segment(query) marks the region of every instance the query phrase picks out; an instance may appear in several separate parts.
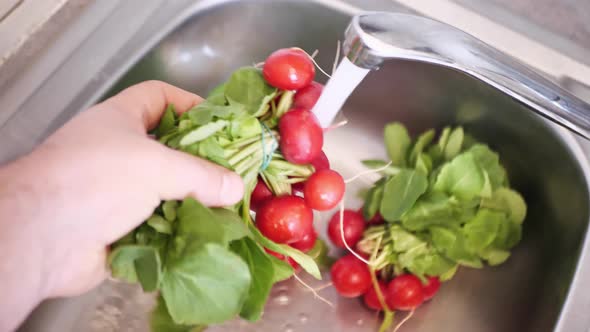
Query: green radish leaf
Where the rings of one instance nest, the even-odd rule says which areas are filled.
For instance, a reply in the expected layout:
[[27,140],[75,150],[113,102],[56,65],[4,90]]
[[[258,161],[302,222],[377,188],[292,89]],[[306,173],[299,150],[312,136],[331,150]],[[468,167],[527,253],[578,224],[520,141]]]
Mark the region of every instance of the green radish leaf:
[[229,122],[225,120],[217,120],[217,121],[206,124],[191,131],[183,137],[179,142],[180,146],[187,146],[192,144],[203,140],[213,135],[217,132],[223,129]]
[[493,247],[506,250],[513,248],[521,239],[522,232],[522,228],[520,224],[515,223],[506,218],[503,218],[499,226],[498,233],[493,243]]
[[181,119],[178,125],[178,131],[183,132],[184,132],[191,129],[195,124],[189,119],[183,119],[182,121]]
[[426,153],[428,155],[432,162],[432,169],[436,169],[439,168],[440,164],[443,160],[443,153],[439,146],[440,145],[431,145],[428,149]]
[[500,163],[498,154],[490,150],[486,145],[480,144],[476,144],[471,147],[467,152],[473,155],[478,165],[488,174],[493,191],[494,190],[502,186],[507,184],[507,177],[506,172],[504,168]]
[[466,241],[460,231],[438,226],[434,226],[429,229],[431,234],[432,243],[436,249],[448,258],[460,264],[474,268],[482,268],[483,266],[478,256],[467,249]]
[[159,124],[155,131],[155,135],[158,139],[171,132],[175,130],[176,116],[173,104],[169,104],[162,117],[160,120]]
[[191,198],[186,198],[182,203],[177,211],[178,217],[178,221],[177,236],[182,237],[189,238],[193,241],[206,242],[213,242],[225,245],[232,241],[249,235],[249,231],[241,219],[236,213],[226,209],[209,209],[197,201]]
[[147,245],[134,245],[131,244],[127,245],[122,245],[117,247],[109,254],[108,261],[111,271],[113,277],[127,282],[134,283],[139,281],[135,263],[140,258],[145,257],[156,256],[157,252],[155,248]]
[[519,193],[508,188],[503,187],[496,190],[491,198],[483,199],[480,206],[487,208],[502,211],[508,214],[511,221],[518,224],[522,224],[526,216],[527,209],[525,201]]
[[435,133],[434,129],[432,129],[425,132],[418,137],[411,151],[409,159],[409,164],[414,164],[416,161],[418,157],[422,153],[426,146],[428,146],[432,141],[435,135]]
[[484,178],[484,184],[481,191],[479,195],[482,199],[489,198],[492,196],[493,189],[492,188],[491,181],[488,174],[485,170],[482,170],[482,171]]
[[162,267],[161,258],[159,252],[155,247],[150,253],[137,258],[134,262],[137,278],[142,287],[143,291],[150,292],[155,291],[158,289],[162,275]]
[[180,254],[168,258],[166,264],[166,270],[162,280],[161,292],[173,321],[183,325],[201,325],[218,324],[233,318],[240,312],[245,300],[248,296],[252,279],[248,265],[239,256],[220,245],[213,243],[202,244],[193,241],[187,243],[177,250]]
[[172,234],[172,226],[169,221],[168,221],[161,216],[156,214],[154,214],[147,220],[147,224],[153,228],[155,230],[160,233],[167,234]]
[[225,156],[225,152],[215,137],[212,136],[198,143],[198,155],[203,158],[209,159],[210,160],[214,158],[219,159],[223,159]]
[[449,127],[444,127],[442,131],[438,141],[438,146],[442,154],[445,150],[450,137],[451,132],[451,128]]
[[326,243],[322,240],[318,238],[314,244],[314,245],[307,254],[313,259],[320,268],[328,268],[334,263],[334,259],[328,255],[329,249]]
[[474,218],[463,226],[463,233],[466,239],[467,246],[471,252],[479,252],[493,243],[498,233],[499,228],[505,217],[503,213],[485,209],[480,209]]
[[178,201],[172,200],[168,200],[170,201],[165,201],[162,205],[162,211],[165,219],[171,222],[175,221],[176,219],[177,213],[176,213],[178,206]]
[[444,155],[446,160],[450,160],[454,158],[461,152],[461,148],[463,143],[464,135],[463,128],[459,127],[453,130],[450,134],[447,142],[444,148]]
[[470,200],[481,194],[484,188],[485,180],[483,172],[476,162],[472,154],[467,152],[461,154],[448,163],[443,166],[437,177],[433,187],[434,190],[448,193],[457,197],[463,200]]
[[367,196],[365,202],[363,206],[363,215],[365,220],[372,220],[379,210],[382,202],[384,185],[385,181],[381,181],[378,183],[367,192]]
[[411,250],[398,256],[399,260],[402,265],[406,265],[407,269],[414,274],[422,276],[439,276],[445,274],[454,268],[456,264],[452,261],[439,254],[434,249],[426,249],[422,250],[418,249],[419,250]]
[[450,270],[440,275],[440,281],[443,282],[450,280],[456,273],[458,269],[459,265],[457,264],[455,264]]
[[418,231],[424,230],[433,225],[441,225],[446,226],[451,225],[455,225],[460,221],[458,216],[461,212],[456,200],[443,193],[437,192],[431,192],[433,193],[428,193],[421,197],[401,218],[402,224],[407,230]]
[[227,100],[225,97],[225,83],[222,83],[211,90],[207,96],[206,100],[210,103],[222,106],[227,104]]
[[231,126],[231,133],[232,137],[237,138],[251,137],[262,134],[262,125],[256,117],[251,116],[240,119],[232,121]]
[[192,108],[185,113],[189,118],[192,124],[199,126],[205,125],[209,123],[213,120],[213,110],[210,104],[205,104],[205,102],[202,103]]
[[138,227],[135,233],[135,243],[142,245],[148,245],[155,248],[161,248],[166,246],[169,238],[169,236],[165,234],[157,232],[157,231],[146,223],[144,223]]
[[387,150],[388,155],[392,162],[393,166],[404,167],[407,165],[407,160],[406,160],[411,141],[410,137],[405,127],[401,123],[395,122],[389,124],[385,126],[384,133],[384,139]]
[[432,169],[433,164],[431,158],[428,154],[420,153],[416,159],[415,166],[416,170],[428,175]]
[[509,251],[493,248],[489,248],[480,252],[480,256],[485,260],[487,261],[489,265],[494,266],[504,263],[509,257],[510,256],[510,252]]
[[253,276],[248,295],[244,303],[240,312],[240,317],[252,322],[260,319],[274,281],[274,266],[273,262],[260,246],[250,238],[244,238],[231,243],[230,247],[232,251],[240,256],[246,263],[250,270],[250,274]]
[[291,277],[294,273],[294,269],[290,264],[271,255],[267,255],[273,264],[273,284],[278,282],[283,281]]
[[389,222],[394,222],[400,219],[402,215],[412,207],[418,199],[426,190],[428,186],[428,182],[426,176],[421,172],[413,170],[402,170],[398,174],[387,181],[384,186],[383,197],[381,201],[380,212],[384,219]]
[[204,332],[207,326],[185,325],[176,324],[173,320],[169,313],[164,300],[160,295],[157,300],[157,304],[151,315],[150,322],[150,328],[151,332]]
[[398,258],[398,262],[402,267],[419,276],[423,277],[426,275],[441,275],[452,269],[455,264],[451,261],[440,255],[425,241],[421,239],[397,225],[390,227],[390,235],[392,240],[394,252],[399,253]]
[[254,239],[260,244],[264,247],[280,254],[290,257],[294,260],[306,271],[311,275],[317,279],[321,281],[321,274],[317,265],[312,258],[308,256],[300,251],[287,245],[282,244],[278,244],[274,242],[262,235],[258,229],[254,225],[250,224],[249,227]]
[[424,246],[424,242],[412,233],[405,230],[398,225],[394,225],[390,227],[389,231],[393,246],[393,252],[404,252],[416,247]]
[[230,103],[238,103],[244,106],[247,112],[252,115],[259,116],[261,111],[275,95],[277,90],[268,84],[264,79],[260,70],[252,67],[243,67],[234,72],[225,86],[224,91],[226,97]]

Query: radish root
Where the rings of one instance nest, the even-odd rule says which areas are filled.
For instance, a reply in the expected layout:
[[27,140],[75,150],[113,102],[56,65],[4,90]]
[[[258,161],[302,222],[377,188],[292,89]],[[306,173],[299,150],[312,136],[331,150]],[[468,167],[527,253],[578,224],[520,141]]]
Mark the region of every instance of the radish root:
[[[318,287],[312,289],[312,290],[317,292],[330,287],[334,285],[332,284],[334,283],[330,282],[329,283],[322,285]],[[306,290],[309,291],[311,290]]]
[[319,295],[314,289],[297,276],[297,274],[293,274],[294,278],[302,285],[307,289],[313,293],[314,297],[329,305],[332,308],[334,308],[334,304],[328,300]]
[[348,120],[345,120],[341,121],[324,129],[325,131],[329,131],[335,129],[336,129],[345,125],[348,123]]
[[[329,78],[332,76],[329,74],[321,68],[312,56],[308,54],[311,60],[321,73],[322,73]],[[315,51],[314,54],[316,54]]]
[[366,264],[372,267],[374,265],[373,264],[355,252],[348,244],[344,236],[344,229],[343,225],[344,213],[344,199],[343,197],[340,203],[340,212],[339,210],[340,226],[341,238],[347,250],[357,258]]
[[409,312],[403,320],[394,328],[393,332],[397,332],[401,326],[405,323],[411,318],[415,311],[415,309],[413,309],[413,310]]
[[335,72],[339,62],[341,49],[341,43],[339,39],[337,42],[336,54],[332,69],[332,74]]
[[363,176],[369,174],[377,173],[382,171],[388,168],[392,163],[390,160],[387,164],[379,168],[367,170],[361,172],[348,179],[345,180],[345,184],[346,182],[347,184]]

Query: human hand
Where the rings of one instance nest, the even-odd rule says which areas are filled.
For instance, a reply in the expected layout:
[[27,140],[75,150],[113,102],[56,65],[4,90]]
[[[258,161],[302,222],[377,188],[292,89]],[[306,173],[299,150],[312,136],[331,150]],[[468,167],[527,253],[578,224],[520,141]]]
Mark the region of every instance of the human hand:
[[161,82],[149,81],[134,86],[78,115],[51,136],[29,155],[0,170],[0,180],[5,190],[0,189],[0,210],[2,210],[2,197],[17,194],[9,206],[22,210],[22,228],[29,230],[24,234],[11,235],[13,243],[20,235],[28,238],[30,243],[38,249],[30,252],[38,261],[40,272],[38,291],[41,298],[75,295],[88,290],[103,280],[106,274],[106,248],[150,216],[161,200],[180,199],[191,196],[210,206],[224,206],[234,204],[243,196],[243,185],[240,176],[222,167],[179,151],[172,150],[148,137],[147,131],[156,126],[168,103],[173,103],[178,111],[186,111],[201,101],[201,97]]

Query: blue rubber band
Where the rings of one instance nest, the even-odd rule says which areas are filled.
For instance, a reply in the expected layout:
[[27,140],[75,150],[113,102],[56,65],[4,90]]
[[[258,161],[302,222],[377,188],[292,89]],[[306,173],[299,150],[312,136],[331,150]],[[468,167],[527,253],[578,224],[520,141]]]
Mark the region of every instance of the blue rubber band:
[[[261,134],[262,152],[263,152],[262,163],[260,167],[260,172],[265,171],[268,167],[272,159],[274,153],[278,147],[277,141],[271,130],[265,124],[261,122],[261,127],[262,125],[263,130]],[[270,151],[266,151],[265,133],[267,132],[270,133],[272,138],[272,143]]]

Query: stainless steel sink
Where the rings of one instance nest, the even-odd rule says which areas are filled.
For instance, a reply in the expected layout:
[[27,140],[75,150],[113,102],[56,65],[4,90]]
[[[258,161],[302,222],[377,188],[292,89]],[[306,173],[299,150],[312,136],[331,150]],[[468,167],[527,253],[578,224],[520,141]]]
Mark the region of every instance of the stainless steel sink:
[[[381,136],[384,122],[403,121],[415,135],[426,128],[462,124],[467,131],[499,151],[515,186],[524,194],[529,206],[523,240],[509,261],[501,267],[478,270],[462,269],[452,281],[445,284],[433,302],[421,307],[401,331],[587,331],[590,326],[590,291],[585,286],[590,280],[590,263],[587,227],[590,216],[588,177],[590,173],[587,159],[578,142],[572,135],[528,111],[522,105],[486,84],[449,69],[416,62],[389,61],[378,71],[370,73],[343,108],[350,124],[328,134],[325,148],[333,166],[347,177],[362,169],[359,159],[384,156]],[[133,83],[149,79],[160,79],[203,95],[238,67],[263,60],[270,52],[280,47],[297,46],[310,51],[319,49],[318,63],[325,68],[331,68],[337,40],[341,40],[351,15],[360,10],[408,10],[389,1],[173,1],[145,0],[140,7],[129,0],[115,6],[62,63],[23,98],[17,111],[5,117],[0,132],[0,160],[7,160],[27,151],[77,112]],[[136,287],[108,280],[97,289],[77,298],[54,300],[43,303],[21,327],[20,331],[147,331],[147,316],[154,299]],[[379,319],[356,299],[340,299],[331,288],[321,294],[336,304],[334,309],[319,301],[292,280],[274,288],[262,321],[253,325],[237,321],[209,329],[216,331],[375,331]],[[356,190],[368,184],[362,180],[348,186],[346,204],[356,209],[361,203],[355,198]],[[326,221],[332,213],[318,214],[317,222],[324,236]],[[329,281],[328,273],[324,281],[304,280],[316,287]],[[319,73],[316,79],[326,81]]]

